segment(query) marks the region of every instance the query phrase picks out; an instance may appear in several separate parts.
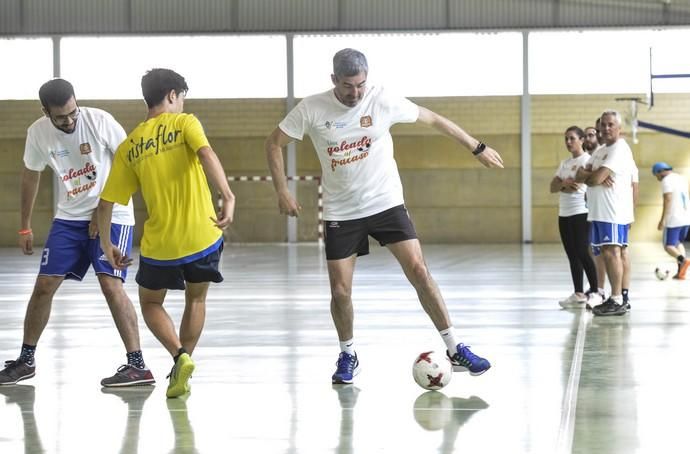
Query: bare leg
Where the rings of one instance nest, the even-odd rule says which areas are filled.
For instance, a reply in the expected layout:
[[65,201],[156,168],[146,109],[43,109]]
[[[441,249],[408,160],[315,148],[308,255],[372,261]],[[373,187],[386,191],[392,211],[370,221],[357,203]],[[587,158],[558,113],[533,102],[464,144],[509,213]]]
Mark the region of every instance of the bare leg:
[[64,280],[64,276],[49,276],[39,275],[36,280],[33,292],[31,296],[28,304],[24,321],[24,328],[23,343],[30,345],[37,345],[40,337],[46,326],[49,319],[52,306],[52,301],[55,293]]
[[345,341],[353,338],[353,324],[354,316],[351,296],[352,292],[352,284],[354,269],[356,261],[356,254],[344,259],[327,261],[331,293],[331,315],[337,331],[338,337],[340,341]]
[[114,321],[127,352],[131,352],[141,350],[136,312],[132,303],[123,287],[122,281],[118,278],[100,272],[97,276],[103,293],[107,302]]
[[616,245],[607,245],[602,247],[602,254],[604,257],[606,264],[606,271],[609,277],[609,281],[611,286],[611,292],[612,296],[620,296],[622,292],[623,264],[621,253],[621,247]]
[[428,314],[437,330],[441,331],[451,327],[451,321],[444,300],[436,283],[430,274],[424,260],[420,243],[416,238],[387,245],[400,264],[406,276],[417,292],[419,300],[426,313]]
[[604,257],[602,251],[598,256],[594,256],[594,258],[597,274],[597,282],[601,288],[605,288],[606,276],[606,265]]
[[191,355],[195,348],[199,340],[205,322],[206,308],[205,302],[209,286],[209,282],[199,283],[191,283],[187,282],[185,293],[185,307],[180,327],[180,340],[183,348]]
[[680,245],[674,246],[670,245],[666,245],[664,246],[664,250],[675,260],[680,255],[681,255],[685,256],[684,251],[684,247],[682,243],[678,244]]
[[148,327],[155,336],[172,356],[175,356],[182,345],[176,332],[174,324],[168,313],[163,307],[164,300],[167,290],[151,290],[139,286],[139,298],[143,317]]
[[622,280],[622,288],[626,289],[630,289],[631,275],[631,261],[629,252],[628,247],[622,247],[621,252],[623,269]]

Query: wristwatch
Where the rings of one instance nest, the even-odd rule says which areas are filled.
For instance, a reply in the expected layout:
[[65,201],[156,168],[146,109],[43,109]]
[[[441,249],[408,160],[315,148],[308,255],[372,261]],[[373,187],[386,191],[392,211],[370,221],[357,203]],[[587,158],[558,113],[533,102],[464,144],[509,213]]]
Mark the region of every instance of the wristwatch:
[[472,154],[476,156],[477,155],[481,154],[485,150],[486,146],[483,142],[479,142],[475,149],[472,152]]

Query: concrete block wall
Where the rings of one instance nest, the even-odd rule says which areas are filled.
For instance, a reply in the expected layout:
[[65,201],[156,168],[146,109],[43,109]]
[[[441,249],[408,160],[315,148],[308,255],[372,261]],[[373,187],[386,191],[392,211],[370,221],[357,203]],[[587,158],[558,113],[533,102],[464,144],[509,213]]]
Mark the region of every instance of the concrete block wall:
[[[520,97],[496,97],[413,98],[416,102],[457,122],[469,133],[497,149],[504,158],[505,170],[483,169],[469,152],[450,140],[421,125],[396,125],[393,129],[397,161],[404,187],[407,206],[423,243],[505,243],[521,241],[520,128]],[[620,95],[532,96],[532,182],[533,238],[535,242],[557,242],[557,196],[548,193],[548,184],[559,162],[568,155],[561,136],[569,125],[588,126],[605,108],[617,108],[625,114],[627,104],[613,101]],[[198,116],[228,175],[268,175],[262,142],[285,114],[285,101],[280,99],[221,100],[191,100],[186,101],[186,110]],[[0,246],[14,246],[19,222],[19,182],[26,129],[41,113],[38,101],[0,101],[0,189]],[[654,161],[666,160],[683,173],[690,174],[690,140],[641,130],[638,143],[633,150],[641,175],[641,194],[636,223],[632,231],[633,240],[658,240],[656,225],[660,211],[659,187],[649,170]],[[237,197],[236,221],[227,234],[231,242],[280,242],[286,240],[286,221],[279,213],[271,182],[230,182]],[[652,111],[640,110],[638,118],[680,129],[688,129],[690,95],[658,95]],[[298,219],[298,240],[316,241],[318,234],[316,185],[312,182],[299,182],[296,190],[304,211]],[[99,107],[110,112],[130,131],[145,115],[144,101],[105,101],[79,100],[81,105]],[[52,215],[52,172],[46,171],[43,176],[32,224],[38,243],[45,239]],[[320,175],[320,167],[309,139],[297,144],[297,171],[299,175]],[[146,216],[141,198],[135,199],[137,221],[141,226]],[[134,238],[138,243],[141,227]]]

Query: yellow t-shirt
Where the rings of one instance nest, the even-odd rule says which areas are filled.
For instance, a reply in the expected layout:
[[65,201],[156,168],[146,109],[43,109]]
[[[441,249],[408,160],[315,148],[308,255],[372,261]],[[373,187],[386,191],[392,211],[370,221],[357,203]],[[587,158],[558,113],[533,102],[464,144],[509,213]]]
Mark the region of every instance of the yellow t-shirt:
[[222,232],[215,226],[210,218],[216,216],[206,177],[197,154],[198,150],[209,144],[199,120],[191,114],[165,113],[140,123],[117,149],[111,171],[100,198],[124,205],[140,187],[149,217],[145,222],[141,246],[141,259],[154,265],[172,266],[191,262],[207,255],[220,247]]

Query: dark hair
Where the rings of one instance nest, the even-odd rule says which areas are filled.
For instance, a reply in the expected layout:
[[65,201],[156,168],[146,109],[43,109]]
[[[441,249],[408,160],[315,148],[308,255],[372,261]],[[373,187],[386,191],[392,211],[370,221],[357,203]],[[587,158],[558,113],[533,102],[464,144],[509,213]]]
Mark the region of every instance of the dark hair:
[[576,126],[570,126],[570,127],[566,129],[565,134],[566,134],[572,131],[573,132],[575,132],[580,139],[584,138],[585,135],[583,130],[580,127]]
[[177,95],[188,92],[188,87],[184,77],[172,70],[161,68],[154,68],[147,72],[142,78],[141,82],[142,92],[145,100],[148,107],[151,108],[161,103],[172,89]]
[[39,90],[39,98],[42,105],[46,110],[50,110],[50,107],[63,107],[74,95],[74,90],[72,84],[63,79],[55,78],[43,84]]
[[360,73],[368,73],[368,64],[364,54],[354,49],[347,48],[339,51],[333,56],[333,74],[337,77],[350,77],[355,76]]

